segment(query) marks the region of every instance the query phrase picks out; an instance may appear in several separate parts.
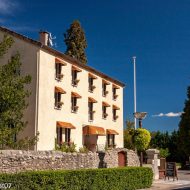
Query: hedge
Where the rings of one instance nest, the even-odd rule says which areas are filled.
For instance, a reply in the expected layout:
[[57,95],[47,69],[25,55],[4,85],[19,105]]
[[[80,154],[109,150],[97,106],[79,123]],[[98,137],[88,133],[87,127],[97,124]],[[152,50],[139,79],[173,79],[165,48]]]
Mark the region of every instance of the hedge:
[[46,171],[41,171],[23,172],[15,174],[0,174],[0,184],[6,183],[10,183],[12,184],[10,189],[29,190],[89,190],[132,190],[150,187],[152,183],[153,177],[152,169],[143,167],[125,167],[123,168],[97,169],[68,170]]

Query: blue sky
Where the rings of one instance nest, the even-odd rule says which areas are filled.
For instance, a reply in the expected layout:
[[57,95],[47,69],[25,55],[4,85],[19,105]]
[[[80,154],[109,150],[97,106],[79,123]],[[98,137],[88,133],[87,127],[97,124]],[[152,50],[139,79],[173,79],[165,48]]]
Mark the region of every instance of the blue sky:
[[88,60],[88,65],[93,67],[125,83],[126,87],[124,91],[124,118],[133,119],[133,71],[132,56],[137,56],[137,111],[144,111],[148,112],[148,116],[143,122],[143,127],[152,131],[159,130],[163,131],[177,129],[180,118],[179,116],[183,109],[186,96],[186,89],[190,82],[190,0],[98,0],[94,1],[84,0],[75,0],[71,1],[61,0],[40,0],[0,0],[0,24],[32,38],[38,39],[38,31],[41,29],[47,30],[53,34],[56,38],[57,49],[64,52],[65,48],[63,40],[63,34],[74,19],[79,19],[85,31],[88,44],[87,52]]

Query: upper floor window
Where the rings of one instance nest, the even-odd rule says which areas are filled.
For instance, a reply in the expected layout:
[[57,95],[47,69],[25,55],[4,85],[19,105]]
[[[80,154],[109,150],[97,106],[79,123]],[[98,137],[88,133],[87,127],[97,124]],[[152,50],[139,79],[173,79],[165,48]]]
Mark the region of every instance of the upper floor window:
[[117,114],[117,110],[121,109],[115,105],[114,104],[112,108],[113,116],[113,120],[116,121],[117,120],[119,116]]
[[89,74],[88,80],[89,82],[89,92],[93,92],[96,87],[95,86],[93,83],[94,83],[94,79],[96,79],[98,78],[90,73]]
[[75,92],[72,92],[71,95],[71,112],[76,113],[77,113],[79,107],[78,106],[77,100],[80,98],[81,98],[81,96]]
[[102,118],[105,119],[108,117],[107,108],[107,107],[111,107],[110,106],[108,103],[104,102],[102,102]]
[[54,91],[55,97],[55,108],[60,109],[62,108],[63,103],[61,99],[61,95],[66,93],[63,89],[59,87],[55,87],[55,93]]
[[108,92],[107,89],[107,85],[111,85],[110,84],[108,81],[104,80],[102,80],[102,94],[103,96],[107,96]]
[[66,63],[61,60],[57,58],[55,58],[55,63],[56,77],[57,80],[61,80],[63,77],[64,76],[62,72],[62,66],[66,66]]
[[73,86],[77,86],[80,80],[78,78],[78,72],[81,72],[82,70],[74,66],[72,66],[72,84]]
[[93,104],[98,102],[94,99],[90,97],[88,99],[88,109],[89,121],[93,121],[94,119],[94,114],[95,112],[93,108],[94,107]]
[[116,100],[118,96],[117,91],[118,88],[119,90],[119,87],[113,84],[112,88],[113,96],[113,100]]

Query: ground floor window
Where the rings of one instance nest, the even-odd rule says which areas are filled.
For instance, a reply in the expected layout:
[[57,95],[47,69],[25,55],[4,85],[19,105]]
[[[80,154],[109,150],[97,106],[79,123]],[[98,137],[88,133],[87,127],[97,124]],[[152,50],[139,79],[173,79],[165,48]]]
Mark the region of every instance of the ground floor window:
[[115,145],[115,135],[113,134],[108,134],[107,137],[107,141],[108,147],[114,147]]
[[69,145],[71,140],[70,135],[71,137],[71,129],[59,127],[57,127],[57,144],[62,145],[60,144],[67,143]]

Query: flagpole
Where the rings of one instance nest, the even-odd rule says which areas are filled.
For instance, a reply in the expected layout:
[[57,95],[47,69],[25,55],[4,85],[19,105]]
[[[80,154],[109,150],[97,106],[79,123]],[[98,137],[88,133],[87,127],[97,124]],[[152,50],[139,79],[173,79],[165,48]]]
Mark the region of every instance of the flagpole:
[[[134,113],[136,113],[136,58],[137,57],[133,56],[133,60],[134,70]],[[136,119],[134,116],[134,126],[136,130]]]

